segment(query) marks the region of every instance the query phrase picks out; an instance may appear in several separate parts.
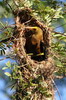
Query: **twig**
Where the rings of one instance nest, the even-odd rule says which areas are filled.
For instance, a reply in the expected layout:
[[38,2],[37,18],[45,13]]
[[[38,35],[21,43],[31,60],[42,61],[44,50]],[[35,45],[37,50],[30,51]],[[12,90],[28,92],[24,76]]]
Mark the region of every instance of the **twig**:
[[11,41],[15,38],[13,37],[8,37],[8,38],[1,40],[0,43],[10,41],[11,39]]
[[9,7],[11,10],[13,14],[14,12],[11,6],[8,2],[7,0],[3,0]]
[[23,23],[26,24],[32,20],[32,17],[31,19]]
[[4,60],[8,58],[11,58],[9,57],[5,57],[1,59],[0,60],[0,61]]
[[53,30],[52,32],[56,33],[54,34],[59,34],[65,36],[66,36],[66,34],[65,33],[57,32]]
[[15,24],[11,24],[13,25],[9,25],[4,27],[0,29],[0,32],[8,28],[12,28],[15,27]]
[[15,82],[11,84],[6,88],[11,88],[11,90],[14,88],[17,82]]
[[15,0],[13,0],[13,1],[17,8],[19,7],[19,6]]
[[[15,27],[16,24],[11,24],[13,25],[9,25],[2,28],[0,30],[1,31],[5,30],[7,28],[11,28]],[[23,23],[24,24],[26,24],[32,20],[32,17],[31,19]]]
[[59,96],[60,100],[62,100],[61,97],[61,96],[56,84],[55,83],[53,79],[51,79],[51,80],[55,87]]
[[63,24],[56,27],[55,28],[55,29],[60,27],[66,25],[66,23]]

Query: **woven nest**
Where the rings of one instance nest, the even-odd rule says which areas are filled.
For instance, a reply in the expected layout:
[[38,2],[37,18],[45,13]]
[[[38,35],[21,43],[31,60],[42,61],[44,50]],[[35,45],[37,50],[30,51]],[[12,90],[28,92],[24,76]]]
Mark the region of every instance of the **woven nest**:
[[[50,48],[51,44],[51,40],[50,31],[48,27],[46,27],[46,25],[41,22],[37,20],[31,15],[32,11],[31,9],[25,8],[23,9],[19,9],[14,12],[15,18],[15,25],[16,23],[15,27],[13,37],[14,35],[14,43],[13,48],[16,52],[16,58],[18,62],[18,63],[21,67],[20,68],[21,73],[22,71],[22,76],[26,83],[27,81],[29,84],[29,80],[32,79],[38,78],[38,76],[40,76],[44,77],[44,80],[42,81],[47,80],[48,86],[48,90],[50,87],[52,92],[52,87],[50,79],[52,77],[54,70],[54,63],[52,59],[49,55],[51,54]],[[27,43],[28,49],[28,52],[31,45],[28,44],[27,42],[28,42],[30,38],[29,37],[30,34],[31,36],[32,32],[26,28],[29,26],[30,27],[36,26],[42,29],[43,33],[43,40],[45,48],[45,58],[39,59],[41,58],[39,55],[38,59],[40,60],[34,59],[32,59],[32,57],[28,55],[26,51],[27,51],[27,49],[25,47]],[[39,92],[39,94],[37,93],[36,95],[40,95],[39,96],[36,100],[48,100],[45,97],[40,94]],[[27,88],[24,90],[28,91],[30,89],[31,92],[35,87],[31,87],[33,88],[29,88],[29,89]],[[20,92],[20,89],[19,88],[16,90]],[[23,98],[23,94],[21,92],[21,94]],[[34,93],[33,98],[35,97],[35,95]],[[17,85],[20,86],[20,83]],[[19,99],[20,98],[16,99],[19,100]],[[34,100],[36,99],[32,99],[33,100]],[[22,91],[24,91],[23,89]]]
[[[34,18],[31,14],[32,10],[27,8],[23,9],[20,9],[15,11],[15,20],[16,24],[14,32],[14,38],[15,36],[14,42],[14,46],[15,44],[14,49],[18,48],[17,49],[17,59],[20,65],[27,66],[31,66],[33,73],[34,75],[34,73],[37,74],[35,73],[39,74],[40,72],[45,75],[43,76],[46,78],[51,75],[52,75],[52,74],[54,70],[54,65],[53,61],[51,57],[49,57],[50,53],[51,38],[49,28],[48,28],[42,23]],[[25,46],[27,42],[27,38],[30,39],[28,38],[31,33],[29,29],[28,31],[26,28],[27,26],[31,27],[36,26],[40,27],[43,31],[43,40],[45,47],[45,53],[46,59],[42,59],[41,61],[37,61],[37,60],[31,58],[31,56],[28,56],[27,52],[26,54],[26,50]]]

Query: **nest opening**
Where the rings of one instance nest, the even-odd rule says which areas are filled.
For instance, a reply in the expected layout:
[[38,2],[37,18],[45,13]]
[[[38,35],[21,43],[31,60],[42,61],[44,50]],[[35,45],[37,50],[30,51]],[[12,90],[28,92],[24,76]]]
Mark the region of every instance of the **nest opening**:
[[25,44],[24,48],[27,55],[31,57],[32,60],[39,61],[39,62],[47,59],[47,55],[46,52],[47,54],[46,49],[44,46],[44,43],[42,42],[40,42],[40,47],[41,53],[39,53],[41,54],[37,53],[36,48],[37,44],[35,45],[34,46],[31,42],[31,35],[33,35],[33,31],[32,31],[28,29],[29,30],[26,30],[24,34],[25,36],[26,41]]
[[[30,60],[41,62],[41,61],[45,61],[49,59],[48,58],[50,53],[50,48],[49,50],[50,44],[50,32],[48,27],[46,27],[46,25],[39,21],[34,18],[31,14],[32,10],[27,8],[23,9],[20,9],[15,11],[15,20],[16,24],[15,28],[14,33],[15,38],[18,39],[22,38],[19,43],[17,39],[17,46],[16,46],[18,49],[18,43],[19,45],[19,51],[18,56],[20,56],[20,58],[25,54],[26,54],[32,59]],[[41,29],[43,32],[43,41],[40,42],[40,46],[41,52],[39,55],[36,51],[36,45],[32,45],[31,42],[31,35],[33,35],[33,30],[32,32],[29,28],[28,30],[27,27],[36,27],[34,26],[41,28]]]

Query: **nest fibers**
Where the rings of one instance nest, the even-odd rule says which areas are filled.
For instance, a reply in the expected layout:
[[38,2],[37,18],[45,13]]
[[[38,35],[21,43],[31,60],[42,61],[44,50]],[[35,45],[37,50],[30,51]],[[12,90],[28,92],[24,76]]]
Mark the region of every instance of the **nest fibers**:
[[[15,11],[15,17],[16,15],[15,20],[16,24],[14,32],[14,38],[15,36],[14,43],[14,49],[18,48],[17,49],[17,60],[19,61],[20,65],[29,66],[31,67],[34,72],[33,72],[34,74],[37,73],[39,74],[39,72],[43,73],[45,77],[46,77],[52,74],[54,70],[54,66],[53,61],[51,57],[49,57],[50,53],[50,48],[51,42],[50,44],[51,38],[49,28],[48,29],[45,25],[34,18],[33,17],[32,15],[31,17],[31,9],[26,8],[24,9],[20,9]],[[29,54],[27,54],[25,49],[25,45],[27,41],[26,40],[31,33],[27,28],[28,26],[31,27],[35,26],[40,27],[43,31],[43,41],[45,45],[46,51],[46,58],[48,58],[41,61],[40,62],[30,58],[32,57],[27,55]]]
[[[51,38],[49,28],[46,27],[45,24],[42,23],[34,18],[31,14],[32,10],[27,8],[23,8],[25,9],[20,9],[16,10],[14,14],[15,16],[15,22],[16,26],[15,24],[14,35],[15,39],[14,40],[14,45],[13,47],[15,51],[17,49],[16,55],[17,55],[16,57],[19,64],[21,66],[20,69],[22,71],[22,75],[23,79],[27,82],[28,79],[28,82],[30,78],[33,78],[34,79],[38,77],[38,75],[42,75],[46,81],[47,79],[48,81],[49,77],[50,79],[54,71],[54,65],[53,61],[51,57],[49,57],[50,53],[50,47],[51,43],[50,42]],[[30,58],[32,57],[27,55],[29,54],[26,53],[25,43],[26,44],[28,36],[31,34],[30,30],[27,29],[27,27],[34,27],[32,26],[36,26],[42,29],[43,33],[43,41],[45,46],[46,52],[46,59],[41,60],[43,61],[38,61],[34,59]],[[45,99],[36,99],[37,100],[47,100]],[[50,80],[48,83],[49,85],[49,83],[51,84]],[[34,86],[33,88],[29,88],[32,90],[33,90]],[[27,91],[28,91],[27,87],[26,90]],[[32,99],[32,100],[36,100],[34,99]],[[20,91],[19,88],[18,90]],[[34,96],[32,97],[34,98]]]

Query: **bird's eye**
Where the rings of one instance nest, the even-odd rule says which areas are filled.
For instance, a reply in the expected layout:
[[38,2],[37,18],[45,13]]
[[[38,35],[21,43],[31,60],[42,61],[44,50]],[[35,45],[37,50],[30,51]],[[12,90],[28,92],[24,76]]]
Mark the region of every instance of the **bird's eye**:
[[36,31],[36,29],[32,29],[35,31]]

